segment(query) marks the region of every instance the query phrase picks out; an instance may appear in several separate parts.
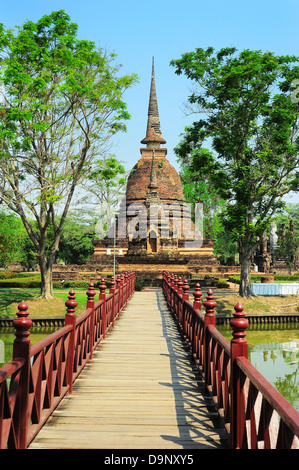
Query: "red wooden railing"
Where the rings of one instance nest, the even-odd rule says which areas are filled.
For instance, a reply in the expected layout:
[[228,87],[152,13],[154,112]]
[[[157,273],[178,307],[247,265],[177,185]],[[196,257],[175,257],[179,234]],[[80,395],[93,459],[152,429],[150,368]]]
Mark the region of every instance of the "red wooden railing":
[[211,289],[208,290],[207,300],[203,302],[206,311],[204,315],[201,310],[201,300],[202,292],[198,283],[194,292],[194,303],[189,302],[189,287],[187,282],[165,271],[163,275],[163,291],[169,307],[173,313],[181,331],[189,345],[194,359],[205,380],[206,385],[223,420],[230,437],[232,449],[284,449],[299,448],[299,414],[292,406],[249,362],[246,335],[247,322],[242,306],[239,302],[235,307],[235,313],[230,323],[233,331],[231,342],[224,338],[216,328],[215,306],[217,306]]
[[32,322],[28,316],[28,307],[24,301],[18,305],[19,310],[14,324],[16,337],[13,347],[13,360],[0,369],[0,449],[22,449],[26,448],[38,432],[57,405],[67,393],[71,393],[73,383],[84,367],[86,363],[92,359],[93,352],[101,340],[105,338],[107,331],[111,328],[135,290],[135,276],[134,271],[111,278],[109,295],[105,294],[105,281],[101,280],[99,298],[95,303],[94,298],[96,294],[92,282],[87,292],[87,304],[86,309],[80,316],[76,316],[75,311],[77,304],[74,290],[70,291],[66,303],[67,311],[65,319],[65,326],[34,345],[30,345],[29,335]]

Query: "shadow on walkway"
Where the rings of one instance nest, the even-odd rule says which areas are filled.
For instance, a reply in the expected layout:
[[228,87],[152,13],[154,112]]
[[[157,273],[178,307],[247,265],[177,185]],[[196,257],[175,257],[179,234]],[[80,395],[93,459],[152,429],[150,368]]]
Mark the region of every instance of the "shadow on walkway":
[[[196,444],[202,443],[202,448],[219,449],[229,449],[229,439],[220,417],[210,396],[207,390],[202,377],[193,360],[187,344],[180,334],[178,330],[177,324],[172,314],[168,308],[162,290],[156,292],[158,308],[161,314],[163,329],[163,334],[166,339],[169,352],[171,367],[172,383],[164,382],[160,382],[163,386],[172,388],[174,394],[178,428],[179,428],[179,437],[164,435],[161,436],[163,439],[177,443],[192,441]],[[189,448],[187,442],[185,448]]]

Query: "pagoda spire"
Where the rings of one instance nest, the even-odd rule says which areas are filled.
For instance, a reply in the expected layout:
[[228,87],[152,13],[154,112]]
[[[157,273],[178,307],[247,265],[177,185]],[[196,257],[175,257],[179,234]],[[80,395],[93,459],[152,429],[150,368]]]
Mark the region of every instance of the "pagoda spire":
[[148,185],[148,191],[146,195],[146,206],[149,207],[152,205],[156,205],[160,206],[160,198],[158,192],[158,186],[155,167],[155,150],[153,147],[152,151],[153,153],[151,166],[150,181]]
[[151,171],[150,178],[150,182],[148,186],[148,188],[150,191],[151,192],[157,192],[158,185],[157,182],[155,166],[155,151],[153,148],[153,153]]
[[147,128],[146,133],[146,137],[140,142],[146,145],[150,148],[159,148],[161,144],[165,144],[166,142],[162,137],[161,131],[156,92],[155,80],[154,61],[154,56],[152,62],[152,72],[150,94],[149,98],[148,115]]

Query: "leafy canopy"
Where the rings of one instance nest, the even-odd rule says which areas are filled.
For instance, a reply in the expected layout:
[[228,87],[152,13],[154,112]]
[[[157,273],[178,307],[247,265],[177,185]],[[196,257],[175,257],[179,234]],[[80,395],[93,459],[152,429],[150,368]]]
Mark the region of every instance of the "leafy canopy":
[[14,33],[0,25],[0,78],[3,84],[0,108],[0,163],[3,171],[0,177],[0,191],[2,199],[9,207],[20,215],[35,243],[38,243],[39,234],[26,222],[27,212],[36,219],[40,230],[46,231],[46,227],[51,221],[55,231],[61,232],[62,226],[57,225],[54,214],[54,207],[61,202],[62,224],[66,215],[75,187],[88,173],[92,167],[95,157],[99,158],[106,150],[109,140],[116,132],[126,129],[125,122],[130,117],[122,97],[125,90],[138,80],[135,74],[119,76],[119,67],[113,65],[115,54],[108,54],[96,49],[94,42],[77,39],[78,25],[72,23],[63,9],[44,16],[36,22],[28,21]]
[[[107,152],[111,138],[116,132],[126,130],[125,122],[130,117],[123,99],[124,91],[138,80],[136,75],[119,75],[119,67],[113,64],[116,56],[96,48],[94,42],[77,38],[78,27],[62,9],[44,16],[36,22],[28,21],[14,31],[5,29],[0,23],[0,79],[3,85],[0,106],[0,197],[9,208],[19,215],[38,254],[42,278],[42,289],[45,276],[50,279],[52,266],[57,255],[63,225],[76,189],[92,170],[95,161]],[[52,240],[51,246],[47,246],[47,237]]]
[[200,48],[182,55],[181,59],[170,62],[177,74],[183,73],[195,83],[195,89],[188,101],[193,112],[199,113],[199,119],[186,129],[182,139],[175,151],[183,166],[192,168],[209,177],[211,183],[220,197],[226,201],[223,217],[223,223],[233,238],[245,247],[253,248],[258,236],[261,236],[274,212],[282,205],[281,200],[282,196],[292,190],[298,190],[298,108],[292,97],[292,85],[294,80],[299,78],[298,58],[294,56],[276,56],[270,52],[245,50],[239,53],[235,48],[224,48],[216,53],[213,47],[205,49]]

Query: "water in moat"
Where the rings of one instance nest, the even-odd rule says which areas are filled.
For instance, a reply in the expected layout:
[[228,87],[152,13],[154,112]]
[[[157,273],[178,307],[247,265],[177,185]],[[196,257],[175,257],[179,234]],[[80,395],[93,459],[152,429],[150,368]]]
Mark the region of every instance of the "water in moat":
[[[16,329],[7,327],[2,327],[4,328],[0,328],[0,367],[1,367],[8,362],[12,360],[13,350],[13,344],[15,337],[14,333]],[[43,339],[58,329],[60,327],[42,327],[32,327],[30,331],[30,339],[32,345]]]
[[[248,345],[249,359],[252,365],[293,405],[295,409],[299,411],[299,323],[279,324],[261,324],[250,325],[246,331],[246,337]],[[217,329],[229,340],[232,338],[230,325],[217,325]]]
[[[299,323],[279,324],[275,324],[253,325],[249,325],[246,336],[249,348],[249,360],[266,379],[299,411]],[[0,368],[12,359],[13,342],[15,338],[13,328],[0,328]],[[32,344],[36,343],[59,328],[57,327],[35,327],[31,329],[30,339]],[[231,340],[231,329],[229,325],[217,325],[218,330],[229,340]]]

